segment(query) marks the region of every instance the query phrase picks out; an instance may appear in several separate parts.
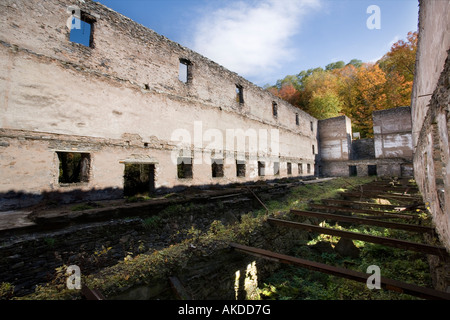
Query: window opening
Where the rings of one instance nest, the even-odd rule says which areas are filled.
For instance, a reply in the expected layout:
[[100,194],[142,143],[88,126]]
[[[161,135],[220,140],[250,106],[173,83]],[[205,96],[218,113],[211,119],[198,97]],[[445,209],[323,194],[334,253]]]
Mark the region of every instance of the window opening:
[[154,192],[155,188],[155,164],[135,163],[126,163],[124,171],[124,196],[147,195]]
[[265,163],[261,161],[258,161],[258,176],[264,176],[265,174]]
[[239,85],[236,85],[236,101],[241,104],[245,103],[244,102],[243,89],[243,87]]
[[274,175],[277,176],[280,174],[280,163],[278,162],[274,162],[273,165]]
[[273,102],[272,105],[273,116],[276,118],[278,117],[278,108],[277,103]]
[[245,161],[236,160],[236,173],[237,177],[245,177],[246,173],[246,166]]
[[89,181],[90,165],[90,153],[64,152],[57,152],[58,157],[59,161],[59,175],[58,182],[63,184],[80,183]]
[[93,43],[93,32],[95,19],[85,13],[81,12],[80,18],[72,16],[72,21],[69,38],[70,41],[76,43],[81,44],[87,47],[92,47]]
[[189,60],[185,59],[180,59],[179,66],[179,80],[183,82],[184,83],[188,83],[191,79],[191,63]]
[[212,162],[211,166],[212,168],[212,177],[216,178],[219,177],[224,177],[223,159],[213,159]]
[[177,160],[177,175],[179,179],[186,179],[191,178],[193,177],[192,162],[192,158],[183,157],[179,157]]

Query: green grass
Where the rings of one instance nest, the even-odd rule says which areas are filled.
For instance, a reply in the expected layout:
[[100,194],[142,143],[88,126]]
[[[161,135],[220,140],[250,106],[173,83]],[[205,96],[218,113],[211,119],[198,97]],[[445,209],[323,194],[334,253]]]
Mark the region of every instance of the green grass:
[[[426,287],[432,287],[432,282],[426,255],[405,250],[354,240],[353,242],[360,251],[359,258],[342,257],[337,253],[321,252],[313,248],[318,242],[327,243],[333,248],[337,243],[340,237],[312,234],[314,236],[293,249],[290,255],[313,261],[366,273],[368,265],[379,265],[381,272],[381,276]],[[360,283],[342,278],[289,265],[282,265],[280,269],[264,280],[260,287],[260,295],[262,299],[272,299],[283,300],[287,299],[340,300],[344,299],[355,300],[417,299],[412,296],[385,290],[369,290],[365,283]],[[340,191],[349,187],[348,182],[354,185],[366,182],[362,179],[355,178],[346,180],[338,179],[323,184],[303,186],[293,190],[284,203],[280,203],[278,209],[275,203],[271,203],[271,209],[274,213],[278,210],[287,212],[289,208],[308,209],[307,201],[315,201],[326,198],[334,198]],[[372,235],[400,239],[415,242],[424,242],[422,234],[370,226],[356,226],[344,227],[336,223],[331,224],[324,221],[321,226]],[[429,216],[424,213],[420,215],[422,225],[430,225]],[[285,217],[293,219],[306,219],[293,217],[285,213]]]
[[[188,231],[189,239],[177,244],[149,254],[141,254],[125,259],[114,266],[101,270],[95,275],[83,277],[83,282],[92,287],[97,287],[106,295],[113,295],[137,284],[151,283],[156,279],[165,279],[193,256],[194,252],[204,251],[203,256],[207,256],[212,248],[225,248],[229,242],[247,242],[257,230],[264,230],[266,214],[266,210],[262,209],[249,212],[241,217],[240,223],[226,226],[217,221],[211,224],[210,230],[203,232],[194,228]],[[423,286],[432,286],[426,257],[421,254],[358,241],[353,242],[361,250],[358,258],[343,257],[334,252],[321,252],[313,248],[319,242],[328,242],[332,248],[339,238],[325,235],[315,235],[307,240],[298,240],[296,245],[289,254],[302,258],[327,264],[351,269],[365,273],[369,265],[376,265],[380,267],[382,276]],[[265,279],[259,279],[260,299],[296,300],[318,299],[322,300],[337,299],[411,299],[415,297],[384,290],[369,290],[365,284],[288,265],[282,265],[278,270]],[[264,201],[269,210],[269,215],[291,219],[302,219],[289,214],[290,208],[306,209],[309,201],[317,202],[322,199],[336,197],[339,193],[353,186],[370,182],[373,178],[356,178],[339,178],[324,182],[299,186],[291,189],[281,200]],[[61,275],[46,285],[37,288],[36,293],[24,298],[29,299],[79,299],[79,294],[65,289],[65,276]],[[143,220],[143,227],[151,229],[159,226],[163,218],[175,215],[182,215],[191,210],[203,209],[190,204],[169,206],[158,215]],[[368,233],[375,235],[407,239],[420,242],[421,238],[412,238],[410,233],[396,230],[389,230],[381,228],[367,228],[362,225],[345,229],[350,231]],[[335,224],[325,223],[325,227],[344,228]],[[196,251],[192,251],[192,243],[196,247]]]

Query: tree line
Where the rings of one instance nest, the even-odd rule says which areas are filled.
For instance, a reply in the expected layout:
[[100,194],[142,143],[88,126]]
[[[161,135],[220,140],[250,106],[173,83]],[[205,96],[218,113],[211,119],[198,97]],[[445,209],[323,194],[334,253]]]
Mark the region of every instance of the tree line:
[[345,115],[352,119],[353,132],[360,132],[362,138],[373,136],[372,121],[372,112],[402,106],[410,106],[414,73],[416,52],[418,36],[418,32],[408,32],[406,41],[402,40],[397,41],[383,57],[375,63],[366,63],[354,58],[349,62],[339,61],[328,64],[325,68],[319,67],[302,71],[295,75],[288,75],[283,79],[277,81],[275,85],[266,85],[265,89],[319,119],[325,119],[336,116]]

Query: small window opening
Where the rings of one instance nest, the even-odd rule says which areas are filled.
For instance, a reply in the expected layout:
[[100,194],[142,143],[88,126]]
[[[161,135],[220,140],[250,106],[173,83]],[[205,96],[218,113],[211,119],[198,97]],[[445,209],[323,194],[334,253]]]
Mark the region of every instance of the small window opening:
[[272,105],[273,116],[276,118],[278,117],[278,108],[277,103],[273,102]]
[[57,152],[58,157],[59,161],[59,175],[58,182],[64,184],[89,182],[90,164],[90,153],[64,152]]
[[223,163],[223,159],[213,159],[212,162],[211,166],[212,170],[212,176],[213,178],[224,177],[224,170]]
[[355,166],[349,166],[349,176],[357,176],[357,167]]
[[287,162],[287,175],[292,175],[292,164],[289,162]]
[[246,173],[246,168],[245,161],[237,160],[236,161],[236,173],[237,177],[245,177]]
[[180,59],[179,68],[179,80],[183,82],[184,83],[188,83],[191,79],[191,63],[189,60],[185,59]]
[[314,156],[315,152],[315,147],[316,146],[312,145],[312,153]]
[[93,32],[95,19],[82,11],[80,15],[81,19],[74,16],[72,16],[72,22],[70,32],[69,40],[72,42],[81,44],[87,47],[92,47],[93,43]]
[[314,126],[312,121],[310,121],[310,128],[312,132],[314,130]]
[[280,174],[280,163],[278,162],[274,162],[273,165],[274,175],[277,176]]
[[303,167],[302,163],[298,163],[298,171],[299,175],[302,175],[303,173]]
[[309,164],[307,164],[307,174],[310,174],[311,172],[311,165]]
[[297,112],[295,115],[295,122],[298,127],[299,124],[299,115]]
[[375,165],[368,165],[368,175],[371,176],[376,176],[377,174],[377,166]]
[[124,178],[124,195],[127,196],[143,195],[147,195],[155,191],[155,164],[135,163],[125,163]]
[[179,179],[186,179],[191,178],[193,177],[192,162],[192,158],[184,157],[179,157],[177,160],[177,175]]
[[258,161],[258,176],[264,176],[265,174],[265,163],[261,161]]
[[236,85],[236,101],[241,104],[243,104],[244,103],[243,88],[241,85]]

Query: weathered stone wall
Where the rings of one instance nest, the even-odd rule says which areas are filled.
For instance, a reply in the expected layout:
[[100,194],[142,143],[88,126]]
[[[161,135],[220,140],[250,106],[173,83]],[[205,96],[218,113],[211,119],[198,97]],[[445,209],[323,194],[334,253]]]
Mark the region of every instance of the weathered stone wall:
[[375,158],[395,158],[412,159],[412,149],[411,132],[412,128],[411,123],[411,107],[399,107],[390,109],[377,111],[373,111],[373,124],[374,136]]
[[418,41],[418,46],[416,58],[415,75],[412,93],[412,103],[411,107],[412,115],[413,146],[416,147],[429,106],[430,99],[436,87],[438,80],[443,69],[444,63],[447,57],[447,51],[450,46],[450,21],[448,18],[450,14],[450,3],[446,1],[419,0],[419,21],[418,30],[419,34]]
[[419,20],[419,34],[415,74],[412,97],[412,113],[414,156],[414,173],[415,179],[433,217],[433,221],[444,245],[450,251],[450,186],[449,123],[450,87],[449,83],[450,73],[450,39],[448,35],[450,31],[450,3],[446,1],[420,1]]
[[349,118],[343,116],[319,121],[320,173],[325,176],[347,176],[351,175],[364,176],[375,174],[379,176],[412,176],[411,118],[409,106],[373,112],[374,126],[374,139],[365,139],[351,140],[351,122]]
[[368,159],[373,159],[375,158],[374,139],[370,138],[364,138],[366,139],[361,139],[353,140],[351,144],[351,159],[353,160]]
[[320,154],[321,160],[326,161],[348,160],[350,156],[351,146],[351,120],[345,116],[342,116],[319,121],[319,126]]
[[414,166],[415,178],[422,194],[432,214],[434,223],[443,243],[450,250],[450,164],[449,144],[450,126],[449,120],[450,104],[450,88],[449,84],[450,70],[450,58],[447,58],[445,66],[430,102],[428,108],[427,114],[424,120],[423,125],[414,154]]
[[[124,162],[155,163],[156,171],[155,188],[162,189],[185,185],[223,184],[274,177],[274,162],[279,162],[280,176],[287,176],[287,162],[293,163],[291,175],[299,175],[297,163],[310,164],[312,168],[310,174],[314,174],[314,163],[317,150],[317,120],[236,74],[200,55],[91,0],[75,3],[94,21],[91,47],[69,41],[70,31],[66,25],[70,15],[66,10],[74,1],[6,1],[0,3],[0,68],[5,71],[0,80],[0,151],[0,193],[9,197],[11,206],[14,195],[22,195],[22,204],[26,203],[24,194],[33,199],[42,192],[70,193],[73,189],[90,190],[118,190],[123,188]],[[180,129],[190,140],[183,138],[184,146],[199,153],[209,148],[212,142],[222,141],[222,151],[227,151],[233,161],[224,165],[224,178],[212,178],[210,163],[194,164],[192,179],[178,179],[176,166],[171,151],[178,146]],[[91,158],[89,180],[81,185],[61,186],[58,182],[58,151],[89,153]],[[238,149],[234,138],[227,139],[227,129],[235,133],[242,129],[241,136],[255,134],[257,151],[249,149],[250,137],[246,139],[247,165],[245,177],[236,177],[235,153]],[[178,80],[180,60],[189,62],[188,82]],[[265,161],[266,177],[258,177],[257,159],[248,159],[251,152]],[[243,88],[243,103],[236,100],[236,86]],[[279,145],[272,142],[272,130],[277,130]],[[278,115],[273,116],[272,104],[277,103]],[[105,191],[104,196],[116,196]]]

